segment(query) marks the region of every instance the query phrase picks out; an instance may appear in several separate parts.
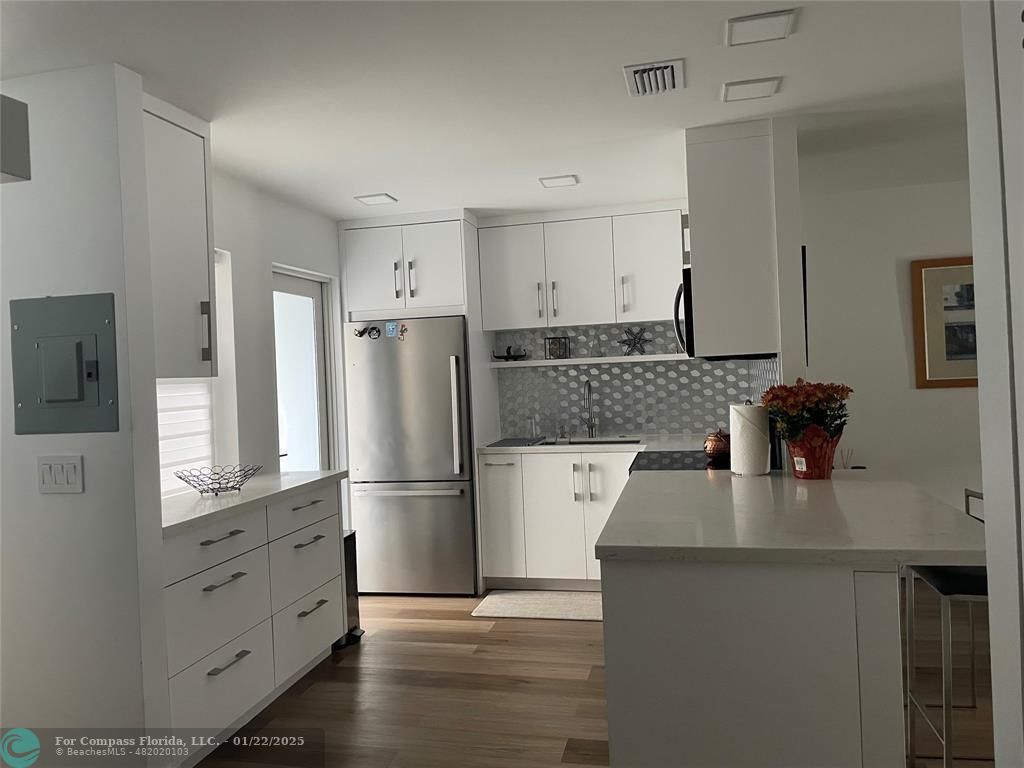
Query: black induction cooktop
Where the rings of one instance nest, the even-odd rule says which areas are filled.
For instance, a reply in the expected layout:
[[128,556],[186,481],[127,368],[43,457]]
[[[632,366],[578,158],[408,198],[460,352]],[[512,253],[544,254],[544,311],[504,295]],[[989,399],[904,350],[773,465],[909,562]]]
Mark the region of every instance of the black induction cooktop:
[[710,460],[704,452],[699,450],[688,451],[655,451],[638,453],[630,468],[630,472],[639,471],[669,471],[688,470],[729,469],[729,459],[727,455],[724,460],[714,461]]

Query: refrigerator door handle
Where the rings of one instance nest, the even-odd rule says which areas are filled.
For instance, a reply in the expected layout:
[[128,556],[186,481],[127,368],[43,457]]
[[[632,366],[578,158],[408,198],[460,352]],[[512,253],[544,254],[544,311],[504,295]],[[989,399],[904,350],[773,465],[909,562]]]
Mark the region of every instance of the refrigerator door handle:
[[454,355],[449,357],[450,367],[450,375],[452,419],[453,460],[454,475],[458,476],[462,474],[461,449],[460,410],[459,383],[458,356]]
[[353,495],[357,496],[376,497],[453,497],[462,496],[464,492],[460,487],[459,489],[435,489],[413,490],[370,490],[358,489],[353,491]]

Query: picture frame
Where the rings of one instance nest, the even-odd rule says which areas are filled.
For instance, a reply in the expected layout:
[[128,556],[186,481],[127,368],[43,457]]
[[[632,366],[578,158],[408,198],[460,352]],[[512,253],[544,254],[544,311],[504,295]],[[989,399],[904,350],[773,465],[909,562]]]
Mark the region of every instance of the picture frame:
[[570,359],[570,338],[567,336],[559,336],[557,337],[545,337],[545,359],[551,360]]
[[911,261],[911,277],[916,387],[920,389],[962,387],[977,387],[977,346],[974,297],[973,260],[971,256],[959,256],[917,260]]

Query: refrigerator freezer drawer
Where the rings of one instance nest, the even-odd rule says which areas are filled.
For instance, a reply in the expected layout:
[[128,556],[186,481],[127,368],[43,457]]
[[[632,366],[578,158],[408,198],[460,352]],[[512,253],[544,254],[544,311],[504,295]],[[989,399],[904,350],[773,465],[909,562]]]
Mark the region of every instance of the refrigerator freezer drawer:
[[352,484],[352,527],[357,531],[359,544],[357,551],[360,592],[377,593],[469,594],[475,593],[475,536],[472,501],[472,484],[468,482],[448,483],[392,483]]

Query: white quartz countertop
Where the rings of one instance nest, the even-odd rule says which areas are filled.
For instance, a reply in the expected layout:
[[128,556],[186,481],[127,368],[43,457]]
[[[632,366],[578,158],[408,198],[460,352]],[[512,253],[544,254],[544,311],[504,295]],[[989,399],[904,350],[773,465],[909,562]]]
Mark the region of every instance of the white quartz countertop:
[[599,559],[804,563],[972,565],[985,564],[984,525],[908,483],[871,478],[868,472],[836,472],[831,480],[797,480],[783,472],[761,477],[737,477],[727,470],[633,472],[597,542],[595,551]]
[[[546,453],[631,452],[703,450],[704,435],[686,434],[676,435],[618,435],[605,438],[611,442],[575,442],[569,441],[531,446],[511,447],[481,447],[478,452],[482,455],[499,454]],[[640,442],[619,442],[624,439],[634,440]],[[603,438],[592,438],[592,440],[600,440]]]
[[347,470],[312,471],[261,474],[254,477],[244,485],[241,491],[225,493],[219,496],[200,496],[197,492],[191,491],[164,499],[161,506],[164,538],[188,528],[209,523],[215,516],[232,514],[244,507],[258,504],[263,505],[306,486],[330,480],[337,481],[348,477]]

